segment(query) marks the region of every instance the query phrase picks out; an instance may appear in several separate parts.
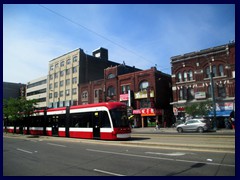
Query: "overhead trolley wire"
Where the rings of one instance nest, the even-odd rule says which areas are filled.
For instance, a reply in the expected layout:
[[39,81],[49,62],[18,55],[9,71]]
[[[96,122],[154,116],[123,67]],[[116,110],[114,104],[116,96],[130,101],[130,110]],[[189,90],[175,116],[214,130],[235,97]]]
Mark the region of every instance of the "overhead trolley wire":
[[[111,43],[131,53],[150,63],[155,64],[155,63],[149,60],[135,52],[134,51],[127,48],[118,43],[117,43],[112,40],[89,28],[85,26],[84,26],[77,22],[53,10],[41,4],[37,4],[40,6],[48,11],[49,11],[54,14],[74,24],[94,34]],[[167,69],[169,68],[165,68],[163,69]]]

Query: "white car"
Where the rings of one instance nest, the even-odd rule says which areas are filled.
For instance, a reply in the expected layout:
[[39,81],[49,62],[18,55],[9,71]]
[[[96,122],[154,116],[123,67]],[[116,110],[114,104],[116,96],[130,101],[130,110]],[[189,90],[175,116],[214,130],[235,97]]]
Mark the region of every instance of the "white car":
[[203,119],[191,119],[189,120],[184,123],[177,126],[176,129],[179,133],[184,132],[191,132],[189,131],[199,132],[201,133],[208,130],[209,128],[209,124],[208,126],[207,120]]

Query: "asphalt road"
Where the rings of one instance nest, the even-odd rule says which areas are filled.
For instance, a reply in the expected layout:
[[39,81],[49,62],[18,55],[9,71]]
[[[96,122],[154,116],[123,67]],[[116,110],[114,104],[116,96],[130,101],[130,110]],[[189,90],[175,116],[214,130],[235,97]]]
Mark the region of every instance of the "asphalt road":
[[57,140],[49,138],[24,138],[3,136],[3,175],[6,176],[235,176],[235,153],[219,153],[174,150],[153,148],[149,147],[147,148],[139,146],[119,146],[111,145],[111,141],[107,144],[102,144],[95,140],[73,141],[70,139],[62,138]]

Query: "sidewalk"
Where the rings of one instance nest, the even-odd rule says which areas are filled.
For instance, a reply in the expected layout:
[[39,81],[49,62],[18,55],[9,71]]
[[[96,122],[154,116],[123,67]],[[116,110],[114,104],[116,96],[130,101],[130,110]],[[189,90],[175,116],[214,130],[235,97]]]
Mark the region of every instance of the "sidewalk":
[[[164,133],[181,134],[186,134],[189,132],[179,133],[177,132],[176,128],[161,128],[156,130],[155,127],[147,127],[141,128],[141,127],[139,128],[132,128],[132,133],[135,134],[155,134]],[[206,132],[202,133],[205,134],[219,134],[217,135],[224,134],[235,135],[235,129],[227,129],[223,128],[221,129],[213,130]],[[196,132],[190,132],[192,133],[199,134]]]

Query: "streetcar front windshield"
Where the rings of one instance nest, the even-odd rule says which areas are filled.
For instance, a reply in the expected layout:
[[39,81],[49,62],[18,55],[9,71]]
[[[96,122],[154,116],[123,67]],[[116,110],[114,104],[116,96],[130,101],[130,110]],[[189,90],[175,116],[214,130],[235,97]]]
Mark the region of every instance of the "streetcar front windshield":
[[116,127],[129,127],[129,125],[127,115],[127,111],[122,109],[112,109],[114,110],[110,110],[111,117],[113,122],[113,126]]

